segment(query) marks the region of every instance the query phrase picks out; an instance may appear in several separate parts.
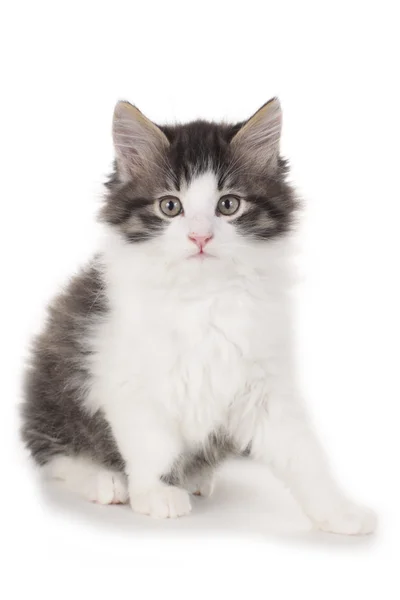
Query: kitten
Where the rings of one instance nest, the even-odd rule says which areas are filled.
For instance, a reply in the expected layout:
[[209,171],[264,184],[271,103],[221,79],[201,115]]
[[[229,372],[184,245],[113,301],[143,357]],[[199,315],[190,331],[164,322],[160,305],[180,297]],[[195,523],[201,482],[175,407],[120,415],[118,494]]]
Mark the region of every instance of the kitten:
[[296,384],[291,345],[290,281],[291,277],[290,232],[297,201],[286,180],[288,167],[280,156],[281,110],[278,99],[272,99],[247,121],[232,126],[199,121],[180,126],[157,126],[126,101],[116,104],[113,127],[116,160],[101,215],[108,233],[97,256],[51,305],[45,331],[36,339],[26,379],[26,393],[23,408],[23,438],[34,459],[52,477],[64,480],[68,487],[90,500],[105,504],[130,502],[133,511],[157,517],[176,517],[191,512],[189,492],[208,496],[213,491],[215,466],[229,453],[246,453],[265,461],[288,486],[311,520],[322,530],[346,534],[370,533],[376,525],[373,513],[350,502],[334,482],[319,444],[310,428]]

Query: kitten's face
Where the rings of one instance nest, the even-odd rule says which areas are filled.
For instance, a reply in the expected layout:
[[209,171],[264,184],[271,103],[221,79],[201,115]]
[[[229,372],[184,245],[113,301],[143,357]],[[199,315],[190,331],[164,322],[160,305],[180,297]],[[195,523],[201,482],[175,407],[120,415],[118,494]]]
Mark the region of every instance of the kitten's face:
[[238,260],[250,248],[257,247],[286,232],[290,226],[294,203],[292,191],[285,181],[286,166],[279,156],[279,143],[281,124],[281,112],[277,100],[272,100],[263,107],[246,123],[230,126],[198,121],[187,125],[172,127],[158,127],[146,118],[134,107],[126,103],[119,103],[115,111],[113,132],[116,151],[116,171],[108,185],[110,191],[102,215],[104,220],[118,229],[129,244],[147,245],[152,254],[158,254],[173,261],[192,260],[204,262],[215,260]]

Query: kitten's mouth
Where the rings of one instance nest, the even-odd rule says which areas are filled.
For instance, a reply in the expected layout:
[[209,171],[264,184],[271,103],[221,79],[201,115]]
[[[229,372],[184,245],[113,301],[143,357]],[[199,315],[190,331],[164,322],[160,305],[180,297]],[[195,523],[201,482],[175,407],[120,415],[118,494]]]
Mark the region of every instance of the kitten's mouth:
[[216,258],[215,255],[209,253],[202,250],[201,251],[196,253],[189,256],[188,259],[192,259],[203,260],[210,258]]

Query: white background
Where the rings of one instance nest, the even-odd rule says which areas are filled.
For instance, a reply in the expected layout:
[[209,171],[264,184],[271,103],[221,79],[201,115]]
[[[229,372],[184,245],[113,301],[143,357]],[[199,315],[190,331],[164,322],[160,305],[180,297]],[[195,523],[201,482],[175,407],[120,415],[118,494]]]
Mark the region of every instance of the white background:
[[[1,166],[1,296],[2,388],[0,410],[2,476],[0,480],[2,565],[1,598],[128,598],[179,597],[306,599],[399,598],[399,574],[399,338],[399,167],[398,22],[394,1],[274,2],[188,2],[98,2],[22,2],[4,3],[0,20],[1,67],[0,124]],[[298,308],[301,372],[313,417],[341,480],[353,496],[377,509],[381,523],[377,535],[360,540],[307,532],[309,525],[284,489],[260,466],[245,463],[224,466],[214,498],[196,500],[193,515],[177,521],[157,522],[131,514],[127,507],[97,507],[41,487],[17,442],[16,406],[20,399],[20,374],[30,335],[40,328],[47,300],[96,247],[95,215],[101,198],[101,185],[112,161],[110,127],[114,103],[120,98],[130,100],[156,122],[203,118],[244,120],[273,95],[281,97],[284,113],[283,151],[292,162],[293,174],[306,205],[302,226],[303,249]]]

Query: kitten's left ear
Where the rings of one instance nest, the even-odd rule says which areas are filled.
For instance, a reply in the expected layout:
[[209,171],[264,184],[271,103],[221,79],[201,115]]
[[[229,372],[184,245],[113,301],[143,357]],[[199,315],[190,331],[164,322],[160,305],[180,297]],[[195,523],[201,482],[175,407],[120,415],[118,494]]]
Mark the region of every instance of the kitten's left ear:
[[122,101],[117,103],[114,111],[113,126],[113,140],[116,153],[117,165],[122,176],[127,179],[136,172],[138,168],[145,169],[157,162],[157,159],[162,159],[162,152],[169,146],[169,142],[165,135],[158,126],[151,121],[138,109],[128,102]]
[[231,146],[235,153],[242,155],[246,162],[250,162],[263,169],[268,167],[270,170],[276,168],[278,161],[282,122],[282,113],[280,103],[277,98],[273,98],[264,105],[240,128],[231,141]]

